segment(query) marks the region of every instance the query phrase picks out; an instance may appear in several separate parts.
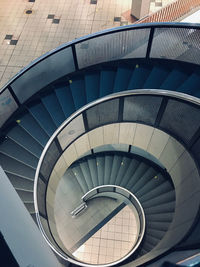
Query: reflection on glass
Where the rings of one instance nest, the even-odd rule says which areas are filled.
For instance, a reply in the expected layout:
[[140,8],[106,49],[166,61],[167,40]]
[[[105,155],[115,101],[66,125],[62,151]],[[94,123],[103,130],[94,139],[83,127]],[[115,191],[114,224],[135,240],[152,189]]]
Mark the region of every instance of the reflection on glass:
[[127,205],[108,222],[101,228],[83,244],[72,254],[79,260],[91,264],[107,264],[118,260],[122,258],[129,253],[134,246],[137,240],[138,231],[137,222],[136,216],[132,209]]

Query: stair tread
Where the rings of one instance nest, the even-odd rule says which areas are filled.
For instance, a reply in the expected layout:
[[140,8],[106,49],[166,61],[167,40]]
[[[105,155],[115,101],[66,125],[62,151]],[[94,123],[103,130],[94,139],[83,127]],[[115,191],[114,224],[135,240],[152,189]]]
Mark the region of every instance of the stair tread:
[[85,81],[86,95],[87,103],[89,103],[97,99],[98,99],[99,95],[99,88],[100,80],[100,76],[99,72],[93,72],[95,73],[90,73],[85,75]]
[[45,130],[49,136],[49,137],[53,134],[56,129],[56,126],[47,110],[43,104],[42,102],[38,102],[33,105],[29,106],[29,110],[31,114],[32,114],[39,124],[40,124],[41,128]]
[[54,122],[54,124],[57,126],[55,127],[59,127],[65,119],[65,116],[60,105],[55,93],[53,92],[47,95],[42,97],[41,100],[44,105],[49,113]]
[[59,86],[55,88],[55,93],[61,106],[63,111],[65,115],[65,118],[68,118],[75,110],[74,100],[73,99],[70,87],[68,86],[70,85],[66,85],[64,86]]
[[42,152],[43,148],[34,138],[23,129],[19,126],[18,125],[14,127],[7,133],[8,137],[12,139],[17,143],[22,146],[33,154],[37,157],[39,158]]
[[31,136],[37,140],[37,142],[41,144],[41,146],[45,146],[49,138],[48,134],[44,131],[35,119],[30,113],[26,113],[20,117],[20,126],[24,128]]
[[102,72],[101,70],[100,79],[100,97],[102,97],[112,93],[113,91],[114,82],[115,78],[115,73],[116,75],[115,71],[109,70],[103,70]]
[[36,169],[38,162],[39,159],[27,150],[9,138],[7,138],[0,146],[0,152],[1,152],[6,155],[18,160],[31,167]]
[[77,110],[83,106],[87,103],[86,100],[85,86],[84,81],[84,80],[80,78],[78,79],[74,79],[70,84],[71,92],[73,97],[73,101],[76,109]]

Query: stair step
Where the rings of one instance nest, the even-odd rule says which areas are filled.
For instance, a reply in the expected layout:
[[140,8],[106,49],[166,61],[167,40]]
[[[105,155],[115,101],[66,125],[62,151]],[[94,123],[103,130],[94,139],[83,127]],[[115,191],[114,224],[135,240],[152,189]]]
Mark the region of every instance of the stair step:
[[152,66],[147,66],[140,64],[138,66],[137,64],[133,72],[130,80],[128,86],[128,90],[139,89],[143,88],[143,86],[151,71]]
[[89,103],[97,99],[98,99],[99,95],[99,88],[100,80],[100,76],[99,72],[93,72],[95,73],[90,73],[85,75],[85,83],[86,95],[86,99],[87,103]]
[[140,190],[140,188],[141,188],[145,185],[148,180],[153,178],[154,177],[156,173],[155,169],[151,168],[153,167],[146,166],[145,168],[146,172],[145,170],[143,174],[140,178],[134,185],[133,191],[136,192]]
[[104,183],[105,185],[110,184],[110,179],[112,168],[113,160],[113,156],[107,155],[105,157],[105,161],[104,176]]
[[185,80],[185,81],[182,85],[177,88],[177,91],[180,92],[193,95],[195,96],[199,96],[199,91],[198,87],[199,89],[200,78],[200,74],[194,72],[194,73],[189,76],[187,80]]
[[70,83],[71,92],[73,97],[73,101],[76,109],[77,110],[82,107],[87,103],[86,101],[86,97],[84,81],[83,79],[79,78],[80,79],[72,80],[72,83]]
[[147,228],[146,230],[146,234],[151,236],[155,238],[156,239],[161,240],[165,234],[165,231],[158,230],[154,229],[151,229]]
[[23,163],[36,169],[38,162],[39,159],[27,150],[9,138],[7,138],[0,146],[0,152],[1,152],[6,155],[18,160],[18,161],[23,162]]
[[88,190],[91,190],[94,186],[93,184],[91,175],[90,170],[88,164],[88,162],[86,161],[82,162],[79,165],[81,169],[83,176],[88,188]]
[[42,102],[38,102],[33,105],[29,106],[29,110],[30,112],[34,117],[41,127],[49,136],[49,137],[53,134],[56,129],[57,128],[50,115],[45,107]]
[[55,93],[53,91],[52,93],[47,95],[41,98],[42,102],[46,108],[54,122],[54,124],[57,126],[55,127],[59,127],[65,119],[65,116],[60,105]]
[[137,192],[137,197],[142,197],[147,194],[151,191],[155,189],[157,187],[163,184],[166,180],[161,174],[157,173],[154,177],[150,177],[150,179],[145,183],[147,184],[144,184],[142,188],[140,188]]
[[147,193],[141,196],[140,199],[140,200],[142,203],[150,200],[156,197],[172,190],[173,190],[173,187],[169,180],[168,182],[167,179],[165,182],[158,186],[153,189]]
[[168,229],[170,224],[167,222],[149,222],[147,221],[146,227],[149,229],[153,229],[157,230],[164,231],[166,232]]
[[98,156],[96,157],[97,171],[99,185],[103,185],[104,176],[104,172],[105,160],[103,156]]
[[100,97],[102,97],[110,94],[113,93],[113,90],[115,78],[115,73],[116,75],[115,71],[109,70],[103,70],[102,72],[101,70],[100,79]]
[[175,90],[182,85],[185,80],[187,79],[189,74],[182,70],[178,68],[176,68],[172,70],[164,81],[159,88],[168,90],[172,91]]
[[10,181],[15,188],[20,188],[26,190],[33,191],[34,185],[34,184],[33,180],[29,180],[17,175],[10,173],[6,172],[6,174],[8,177]]
[[7,133],[8,137],[12,139],[17,143],[25,148],[25,149],[29,151],[33,154],[38,158],[39,158],[43,150],[43,147],[30,135],[23,129],[19,126],[15,126]]
[[130,187],[130,191],[134,193],[136,193],[134,187],[139,180],[145,173],[147,171],[148,167],[144,162],[141,162],[138,167],[135,171],[135,172],[131,178],[127,186],[128,186],[129,189]]
[[138,167],[140,163],[139,162],[138,160],[134,159],[132,159],[131,163],[129,165],[123,178],[120,184],[120,186],[124,187],[128,189],[128,186],[127,186],[130,181],[130,176],[131,178],[134,174],[134,173]]
[[161,85],[166,78],[169,72],[169,70],[161,66],[155,66],[152,70],[144,84],[143,87],[144,88],[157,89],[155,88],[159,89]]
[[110,176],[110,184],[116,185],[114,184],[116,184],[115,180],[116,182],[116,178],[120,168],[122,160],[123,160],[123,157],[118,155],[114,155],[113,160],[112,168]]
[[35,119],[30,113],[27,113],[20,117],[20,126],[26,130],[42,147],[44,147],[49,139],[49,138],[48,134],[44,131]]
[[17,192],[21,199],[24,203],[33,203],[33,192],[29,191],[25,191],[20,189],[16,189]]
[[152,245],[152,247],[155,247],[160,241],[160,239],[158,239],[147,234],[145,234],[145,241],[146,239],[148,243]]
[[112,92],[118,92],[127,90],[129,82],[130,79],[132,74],[133,70],[132,68],[124,67],[118,67],[117,72],[115,78],[114,87],[114,91]]
[[151,214],[145,214],[146,220],[149,222],[168,222],[168,223],[172,221],[173,217],[173,212],[169,212],[169,213]]
[[89,189],[88,190],[88,186],[84,178],[83,174],[79,165],[75,166],[72,169],[72,171],[79,184],[82,189],[85,195],[86,191],[87,193]]
[[123,157],[121,163],[120,162],[120,167],[118,172],[116,178],[115,184],[118,185],[120,184],[126,172],[128,167],[131,163],[132,159],[131,158]]
[[91,176],[92,178],[92,182],[94,186],[95,187],[99,186],[98,179],[97,170],[96,159],[91,158],[89,159],[88,160],[88,164],[90,171]]
[[161,194],[163,195],[158,195],[157,197],[150,199],[146,201],[145,202],[140,200],[143,207],[146,208],[152,207],[157,205],[158,203],[161,204],[167,203],[175,200],[175,193],[173,189],[172,191]]
[[35,174],[35,170],[32,168],[10,157],[1,153],[0,154],[0,159],[1,165],[4,170],[12,173],[16,175],[23,176],[28,177],[26,178],[34,179]]
[[169,203],[160,204],[159,206],[159,202],[157,206],[155,206],[148,208],[144,208],[145,214],[149,215],[150,214],[165,213],[174,212],[175,206],[175,202],[167,202]]
[[66,85],[67,86],[62,86],[58,87],[55,89],[55,93],[61,106],[63,111],[65,115],[65,118],[67,118],[75,111],[75,107],[73,98],[70,87]]

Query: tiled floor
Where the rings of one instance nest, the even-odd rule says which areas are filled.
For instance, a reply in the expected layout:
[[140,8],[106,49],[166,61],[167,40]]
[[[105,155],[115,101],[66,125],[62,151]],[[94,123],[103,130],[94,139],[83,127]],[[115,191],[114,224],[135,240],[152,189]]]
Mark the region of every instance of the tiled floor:
[[[0,3],[0,87],[2,87],[12,76],[18,72],[25,66],[33,60],[48,51],[58,46],[75,38],[85,35],[108,28],[129,24],[133,22],[122,15],[127,13],[131,7],[132,0],[57,0],[1,0]],[[152,0],[151,7],[152,11],[167,2],[172,0]]]
[[87,263],[96,264],[104,264],[113,262],[118,260],[125,256],[132,249],[135,244],[138,232],[136,219],[135,215],[131,209],[127,205],[115,216],[105,225],[90,238],[80,247],[73,253],[74,256],[78,258],[78,259]]
[[74,39],[75,38],[108,28],[119,26],[124,19],[116,19],[116,17],[121,17],[122,13],[130,9],[131,5],[131,0],[99,0],[95,1],[87,0],[37,0],[1,0],[0,3],[0,88],[16,73],[34,59],[59,45]]

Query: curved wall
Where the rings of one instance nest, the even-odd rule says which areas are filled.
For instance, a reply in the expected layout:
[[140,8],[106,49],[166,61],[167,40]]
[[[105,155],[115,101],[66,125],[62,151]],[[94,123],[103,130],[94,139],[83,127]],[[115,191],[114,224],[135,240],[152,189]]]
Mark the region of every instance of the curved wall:
[[[156,157],[167,170],[171,176],[176,192],[176,203],[175,216],[167,233],[158,245],[149,253],[137,260],[138,263],[143,263],[166,251],[181,241],[184,236],[190,229],[197,214],[200,202],[199,196],[200,190],[200,179],[198,171],[193,159],[187,150],[174,138],[162,131],[146,125],[135,123],[116,123],[97,128],[83,135],[67,148],[56,164],[49,181],[49,186],[47,192],[47,210],[49,214],[52,214],[53,206],[55,195],[55,188],[69,165],[73,162],[93,149],[95,154],[95,149],[103,145],[110,144],[119,145],[119,148],[126,144],[141,148]],[[49,219],[51,226],[51,215]]]

